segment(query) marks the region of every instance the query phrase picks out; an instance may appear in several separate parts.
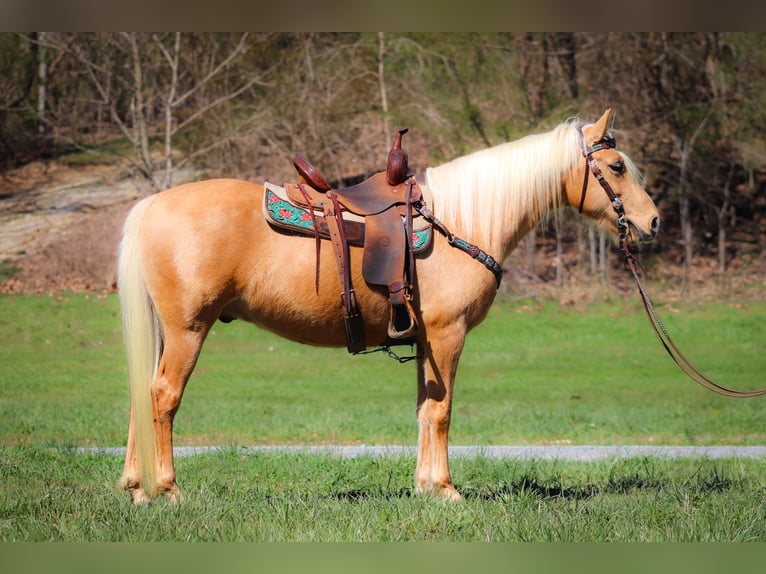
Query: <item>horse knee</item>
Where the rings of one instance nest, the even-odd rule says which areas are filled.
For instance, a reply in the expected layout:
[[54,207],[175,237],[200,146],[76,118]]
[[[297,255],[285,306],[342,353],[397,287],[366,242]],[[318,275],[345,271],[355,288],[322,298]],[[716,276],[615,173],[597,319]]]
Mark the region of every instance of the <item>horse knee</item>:
[[417,413],[419,417],[424,416],[436,422],[449,419],[451,412],[451,400],[445,394],[437,397],[429,396],[419,402],[417,409]]
[[449,410],[435,409],[430,409],[426,412],[421,410],[418,414],[419,423],[425,427],[433,438],[438,440],[438,437],[443,436],[449,432],[451,420],[451,414]]
[[152,397],[157,409],[155,415],[158,421],[171,420],[179,408],[183,393],[183,384],[177,381],[171,382],[165,373],[160,373],[155,383],[152,387]]
[[168,333],[165,349],[162,356],[151,392],[158,411],[157,415],[162,419],[166,417],[172,418],[180,405],[185,388],[195,364],[202,343],[201,339],[195,338],[192,342],[185,340],[183,336],[176,333],[172,334]]

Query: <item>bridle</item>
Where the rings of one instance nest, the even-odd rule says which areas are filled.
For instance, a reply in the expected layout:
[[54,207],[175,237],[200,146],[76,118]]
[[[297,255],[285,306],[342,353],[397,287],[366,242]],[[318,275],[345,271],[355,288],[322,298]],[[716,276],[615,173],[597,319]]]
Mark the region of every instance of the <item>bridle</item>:
[[588,184],[588,178],[592,173],[606,193],[617,216],[617,225],[620,248],[626,264],[636,283],[649,321],[657,337],[669,355],[686,375],[704,388],[721,395],[734,398],[747,398],[766,395],[766,388],[749,391],[742,391],[725,387],[706,377],[683,355],[671,338],[649,297],[639,275],[637,262],[629,247],[628,240],[629,225],[626,220],[623,203],[604,178],[598,163],[593,157],[594,152],[604,149],[613,149],[617,146],[615,140],[611,135],[607,134],[590,147],[586,146],[581,130],[580,133],[583,155],[586,162],[583,185],[578,212],[582,213]]
[[618,229],[621,225],[626,225],[624,219],[624,211],[621,200],[614,192],[609,184],[604,178],[597,161],[593,158],[592,154],[599,150],[616,148],[616,142],[614,137],[609,134],[605,134],[602,138],[590,147],[586,147],[582,130],[579,133],[586,164],[580,202],[578,210],[582,214],[586,195],[589,175],[592,173],[606,193],[612,204],[613,209],[618,213]]

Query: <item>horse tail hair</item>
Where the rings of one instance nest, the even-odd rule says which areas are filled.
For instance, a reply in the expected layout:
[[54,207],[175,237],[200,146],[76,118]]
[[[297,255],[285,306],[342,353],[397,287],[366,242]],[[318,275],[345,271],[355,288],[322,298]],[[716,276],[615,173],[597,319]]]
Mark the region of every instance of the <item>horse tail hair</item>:
[[163,336],[160,322],[146,285],[142,267],[139,230],[144,216],[156,196],[151,196],[135,205],[125,221],[118,259],[118,286],[130,392],[130,402],[137,460],[143,488],[151,498],[154,494],[156,479],[155,466],[156,452],[151,393],[151,386],[156,375],[163,346]]

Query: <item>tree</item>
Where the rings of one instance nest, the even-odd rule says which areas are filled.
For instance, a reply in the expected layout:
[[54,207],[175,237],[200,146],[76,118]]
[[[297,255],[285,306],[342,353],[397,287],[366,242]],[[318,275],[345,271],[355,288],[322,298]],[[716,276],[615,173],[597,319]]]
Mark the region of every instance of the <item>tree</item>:
[[[156,191],[173,184],[173,137],[213,109],[240,96],[256,84],[263,83],[261,72],[243,74],[232,82],[233,75],[226,76],[247,51],[248,34],[243,34],[233,42],[226,41],[219,52],[214,35],[203,36],[202,42],[206,48],[213,48],[203,67],[194,65],[194,51],[186,49],[187,34],[177,33],[168,35],[128,32],[124,33],[74,34],[46,34],[39,39],[40,49],[47,49],[71,56],[87,77],[96,104],[106,109],[112,124],[131,144],[134,151],[131,162]],[[152,149],[151,138],[162,133],[164,152],[160,162]],[[194,108],[180,121],[177,116],[178,111],[194,97],[198,97]],[[215,84],[217,89],[208,89]],[[45,102],[38,102],[40,108]]]
[[[248,33],[42,33],[0,34],[0,153],[6,167],[74,148],[96,152],[110,139],[129,143],[126,161],[158,190],[176,183],[178,169],[190,163],[209,174],[278,180],[293,176],[289,157],[304,152],[339,186],[382,166],[395,129],[410,127],[406,142],[414,170],[547,128],[572,115],[588,118],[609,106],[618,107],[618,144],[644,169],[646,185],[660,206],[664,233],[648,251],[684,264],[687,271],[696,256],[715,256],[722,271],[742,252],[762,250],[763,234],[757,222],[766,217],[766,137],[766,33]],[[559,277],[574,260],[606,269],[607,245],[600,236],[570,223],[562,214]],[[540,233],[528,251],[546,246],[553,255],[552,236]],[[578,249],[578,258],[567,257],[569,249]]]
[[33,120],[35,112],[29,105],[34,87],[36,67],[34,52],[34,46],[25,35],[7,34],[0,34],[0,168],[11,167],[18,161],[22,161],[30,154],[34,155],[40,152],[41,142],[37,122]]
[[164,113],[164,146],[165,164],[164,187],[172,186],[173,164],[173,137],[213,108],[235,99],[248,90],[255,84],[267,85],[260,73],[249,74],[222,93],[211,98],[180,122],[176,120],[174,112],[196,94],[218,79],[223,73],[232,68],[234,64],[247,50],[248,33],[242,34],[234,47],[205,74],[197,78],[195,82],[183,89],[180,85],[182,34],[178,32],[172,34],[172,48],[167,47],[163,38],[155,34],[153,38],[164,58],[168,67],[161,96]]

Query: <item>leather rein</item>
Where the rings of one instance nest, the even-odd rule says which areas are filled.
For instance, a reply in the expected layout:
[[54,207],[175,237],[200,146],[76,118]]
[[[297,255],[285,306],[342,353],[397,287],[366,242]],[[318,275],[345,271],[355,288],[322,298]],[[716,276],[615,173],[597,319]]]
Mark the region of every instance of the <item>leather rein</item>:
[[629,247],[628,236],[629,229],[622,201],[614,192],[609,184],[604,178],[597,161],[593,158],[592,154],[597,151],[603,149],[615,148],[615,141],[612,136],[606,135],[592,146],[588,148],[582,138],[582,149],[586,162],[583,185],[579,209],[582,214],[585,199],[589,175],[592,173],[606,193],[617,216],[617,224],[620,248],[625,258],[626,264],[636,283],[649,321],[657,337],[669,355],[684,373],[695,382],[708,390],[723,396],[735,398],[748,398],[766,395],[766,388],[748,391],[744,391],[728,388],[719,384],[705,376],[686,358],[673,341],[658,314],[648,295],[638,272],[638,265],[634,256]]

